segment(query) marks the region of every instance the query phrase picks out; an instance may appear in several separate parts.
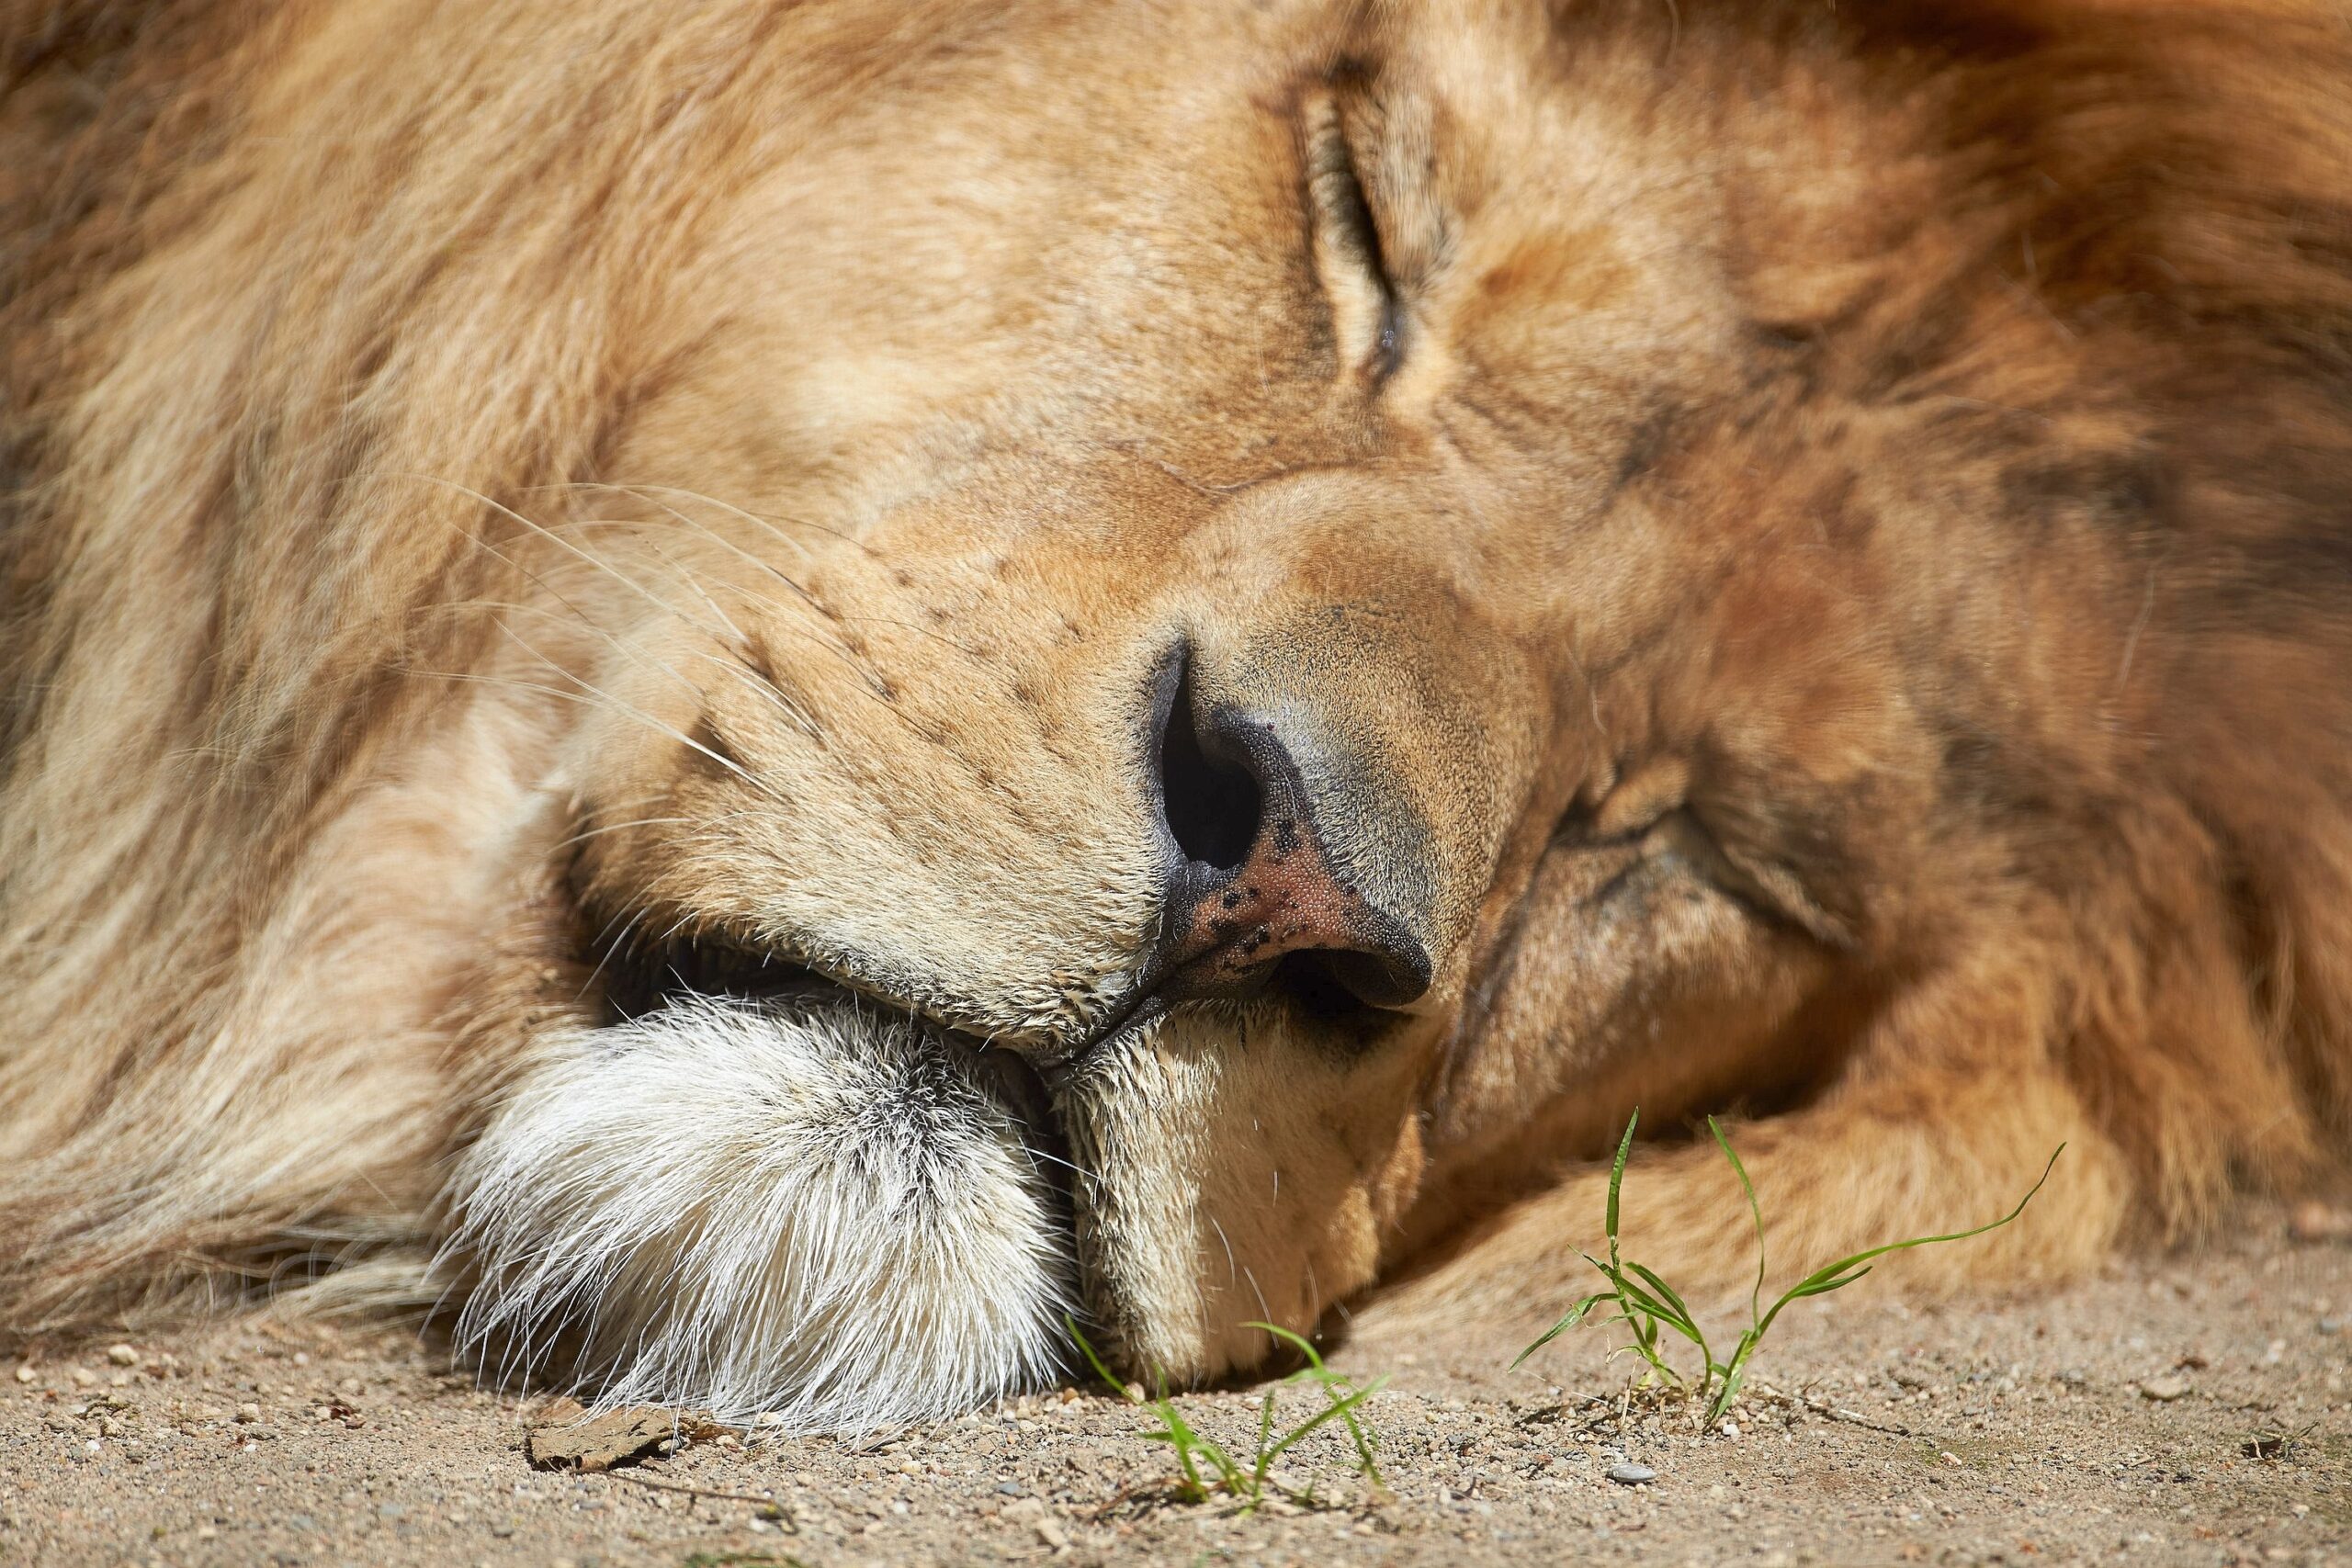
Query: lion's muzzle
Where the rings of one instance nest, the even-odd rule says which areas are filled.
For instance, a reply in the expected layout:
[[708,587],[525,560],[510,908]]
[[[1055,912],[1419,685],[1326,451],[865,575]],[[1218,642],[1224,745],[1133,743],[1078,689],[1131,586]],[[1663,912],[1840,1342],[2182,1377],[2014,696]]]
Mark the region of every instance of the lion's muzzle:
[[1370,1007],[1401,1007],[1427,991],[1431,969],[1424,938],[1396,913],[1369,900],[1324,824],[1345,818],[1355,844],[1374,846],[1408,835],[1371,829],[1357,804],[1368,791],[1343,773],[1338,756],[1299,719],[1205,697],[1191,676],[1187,650],[1170,661],[1156,693],[1152,777],[1170,872],[1159,952],[1155,956],[1158,990],[1169,998],[1245,997],[1262,991],[1280,977],[1298,990],[1335,991]]

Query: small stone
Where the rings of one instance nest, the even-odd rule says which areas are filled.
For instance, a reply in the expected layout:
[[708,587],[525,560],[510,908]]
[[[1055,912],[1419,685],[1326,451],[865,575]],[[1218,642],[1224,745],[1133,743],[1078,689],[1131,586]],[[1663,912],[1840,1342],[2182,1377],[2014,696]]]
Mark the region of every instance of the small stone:
[[2190,1393],[2190,1384],[2184,1379],[2174,1376],[2162,1376],[2145,1380],[2141,1386],[2141,1396],[2151,1401],[2168,1403],[2181,1399]]
[[1725,1438],[1735,1439],[1740,1437],[1740,1428],[1736,1422],[1727,1420],[1721,1423],[1719,1429]]
[[260,1421],[262,1413],[258,1404],[249,1402],[238,1405],[235,1414],[235,1419],[240,1423],[251,1424]]
[[999,1483],[996,1488],[997,1492],[1002,1495],[1018,1497],[1022,1495],[1023,1489],[1017,1483],[1007,1481]]
[[[2317,1320],[2316,1326],[2317,1332],[2324,1336],[2335,1336],[2346,1333],[2348,1320],[2339,1317],[2323,1316]],[[19,1368],[18,1376],[20,1382],[30,1381],[30,1368]]]
[[86,1388],[95,1386],[98,1380],[95,1372],[85,1368],[74,1368],[71,1375],[73,1382],[78,1387]]
[[130,1344],[116,1344],[108,1348],[107,1354],[109,1361],[119,1367],[136,1367],[140,1359],[136,1350]]
[[[33,1367],[28,1364],[21,1364],[15,1370],[15,1380],[21,1384],[28,1384],[35,1381],[37,1375]],[[2323,1332],[2334,1332],[2324,1326]],[[2328,1320],[2323,1320],[2324,1325]]]
[[2088,1383],[2088,1374],[2081,1368],[2068,1368],[2059,1372],[2056,1377],[2060,1382],[2071,1387],[2080,1387]]
[[1634,1486],[1652,1483],[1657,1478],[1657,1472],[1649,1466],[1628,1461],[1612,1465],[1606,1473],[1609,1480],[1622,1485]]

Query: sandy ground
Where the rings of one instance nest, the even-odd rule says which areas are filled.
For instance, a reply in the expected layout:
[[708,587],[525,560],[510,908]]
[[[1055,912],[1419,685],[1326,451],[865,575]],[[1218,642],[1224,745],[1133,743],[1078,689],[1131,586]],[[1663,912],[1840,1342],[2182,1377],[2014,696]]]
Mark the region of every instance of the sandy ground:
[[[1696,1437],[1688,1410],[1622,1398],[1629,1374],[1591,1329],[1511,1374],[1509,1339],[1408,1344],[1368,1324],[1333,1357],[1340,1371],[1394,1377],[1370,1403],[1385,1489],[1354,1475],[1342,1440],[1320,1433],[1283,1457],[1277,1472],[1298,1500],[1184,1505],[1166,1494],[1172,1461],[1137,1411],[1106,1397],[1048,1395],[872,1444],[739,1435],[682,1420],[678,1451],[597,1475],[534,1470],[525,1446],[548,1405],[482,1393],[410,1333],[243,1319],[181,1336],[40,1358],[0,1374],[0,1563],[688,1567],[985,1562],[1380,1563],[1736,1562],[1774,1568],[1804,1563],[2008,1562],[2352,1563],[2352,1247],[2292,1242],[2278,1212],[2250,1211],[2234,1239],[2189,1255],[2131,1262],[2066,1292],[1995,1304],[1910,1306],[1874,1281],[1795,1311],[1758,1359],[1758,1377],[1810,1403],[1749,1399],[1730,1432]],[[1255,1396],[1244,1392],[1185,1397],[1186,1419],[1243,1449],[1255,1432]],[[1656,1471],[1647,1485],[1607,1479],[1623,1461]],[[1282,1408],[1303,1417],[1314,1396],[1293,1389]]]

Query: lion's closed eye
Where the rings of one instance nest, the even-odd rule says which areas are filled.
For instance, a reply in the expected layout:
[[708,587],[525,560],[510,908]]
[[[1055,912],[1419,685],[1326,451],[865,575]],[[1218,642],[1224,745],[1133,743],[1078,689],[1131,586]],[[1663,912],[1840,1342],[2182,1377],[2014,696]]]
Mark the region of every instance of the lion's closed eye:
[[[1628,853],[1628,873],[1635,861],[1665,861],[1701,879],[1758,916],[1792,925],[1831,948],[1850,948],[1853,934],[1766,845],[1742,831],[1743,816],[1694,791],[1691,768],[1680,758],[1664,758],[1646,764],[1623,776],[1590,810],[1576,813],[1562,828],[1562,841]],[[1627,873],[1619,873],[1605,886],[1625,887]]]
[[1306,103],[1303,128],[1306,152],[1306,196],[1310,216],[1315,264],[1329,305],[1340,366],[1375,388],[1397,367],[1405,350],[1406,321],[1398,289],[1387,262],[1381,228],[1351,144],[1349,106],[1332,92],[1317,92]]

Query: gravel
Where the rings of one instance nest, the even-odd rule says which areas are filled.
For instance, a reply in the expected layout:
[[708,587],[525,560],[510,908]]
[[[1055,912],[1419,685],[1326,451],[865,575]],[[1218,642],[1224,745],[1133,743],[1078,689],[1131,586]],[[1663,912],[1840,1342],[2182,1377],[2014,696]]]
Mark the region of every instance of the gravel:
[[[130,1344],[139,1359],[124,1367],[107,1345],[38,1347],[0,1391],[0,1564],[62,1568],[492,1568],[961,1564],[1114,1568],[1143,1564],[1607,1565],[2056,1565],[2335,1568],[2352,1563],[2352,1370],[2314,1322],[2352,1313],[2352,1246],[2288,1241],[2282,1210],[2255,1210],[2207,1250],[2127,1262],[2064,1292],[1941,1303],[1905,1300],[1881,1277],[1787,1315],[1753,1362],[1733,1438],[1698,1433],[1689,1409],[1633,1389],[1605,1332],[1578,1329],[1514,1373],[1505,1364],[1559,1309],[1531,1299],[1522,1323],[1415,1332],[1364,1306],[1330,1360],[1343,1373],[1396,1379],[1365,1404],[1386,1488],[1367,1485],[1336,1422],[1281,1456],[1282,1491],[1256,1510],[1174,1500],[1172,1455],[1121,1400],[1056,1394],[861,1442],[717,1429],[678,1412],[679,1448],[619,1461],[605,1473],[532,1469],[526,1437],[560,1406],[482,1391],[410,1331],[244,1320]],[[1183,1395],[1185,1420],[1237,1453],[1255,1439],[1257,1390]],[[2194,1397],[2147,1397],[2177,1368],[2196,1370]],[[1309,1392],[1282,1390],[1285,1420],[1306,1416]]]

